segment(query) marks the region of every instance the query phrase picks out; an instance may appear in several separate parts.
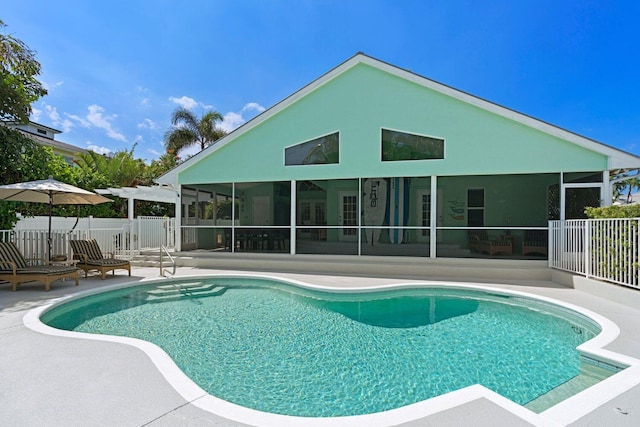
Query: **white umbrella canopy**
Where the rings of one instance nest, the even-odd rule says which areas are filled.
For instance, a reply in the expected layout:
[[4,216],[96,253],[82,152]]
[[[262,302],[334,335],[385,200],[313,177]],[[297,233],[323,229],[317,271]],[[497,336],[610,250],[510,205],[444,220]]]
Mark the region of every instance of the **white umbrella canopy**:
[[112,200],[98,194],[55,180],[51,176],[50,179],[25,182],[5,185],[0,186],[0,200],[11,201],[44,203],[49,205],[49,220],[48,241],[49,257],[51,250],[51,208],[55,205],[94,205],[112,201]]
[[0,186],[0,200],[13,201],[44,203],[52,205],[75,204],[94,205],[106,202],[112,202],[112,200],[95,193],[49,178],[50,179],[4,185]]

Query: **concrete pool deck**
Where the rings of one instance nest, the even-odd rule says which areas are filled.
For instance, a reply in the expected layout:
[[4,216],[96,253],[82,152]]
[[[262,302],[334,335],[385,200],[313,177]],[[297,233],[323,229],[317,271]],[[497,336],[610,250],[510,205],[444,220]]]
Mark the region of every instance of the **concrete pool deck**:
[[[158,268],[133,268],[131,279],[124,274],[110,275],[103,281],[95,276],[82,280],[77,288],[71,281],[53,283],[51,291],[45,293],[41,284],[25,284],[13,293],[8,283],[0,285],[0,424],[16,426],[212,426],[236,426],[245,425],[210,413],[185,400],[167,381],[145,352],[126,344],[70,338],[41,334],[26,327],[22,319],[31,309],[47,304],[58,298],[86,290],[158,277]],[[534,294],[583,307],[610,319],[620,328],[620,335],[604,348],[640,360],[640,306],[635,303],[640,292],[626,289],[620,293],[623,303],[549,281],[492,280],[491,287]],[[536,415],[525,410],[514,413],[481,396],[413,421],[399,421],[397,425],[410,426],[436,425],[447,426],[473,425],[480,426],[564,425],[556,419]],[[601,401],[583,416],[568,424],[575,426],[635,426],[640,424],[640,375],[636,382],[629,383],[624,392],[610,400]],[[268,272],[264,274],[323,286],[344,287],[383,285],[417,281],[428,279],[413,277],[383,278],[319,275]],[[247,272],[179,267],[175,276],[235,273],[246,274]],[[448,277],[449,281],[464,282],[469,280]]]

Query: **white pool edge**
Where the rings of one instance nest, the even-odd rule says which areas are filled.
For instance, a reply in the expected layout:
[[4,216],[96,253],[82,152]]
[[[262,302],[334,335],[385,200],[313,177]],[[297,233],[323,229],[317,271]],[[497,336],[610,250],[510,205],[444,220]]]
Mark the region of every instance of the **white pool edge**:
[[262,412],[231,403],[210,395],[190,379],[161,348],[149,342],[133,338],[65,331],[49,327],[40,321],[41,314],[55,306],[90,295],[142,284],[161,283],[168,279],[147,279],[80,292],[71,296],[63,297],[29,311],[23,318],[23,324],[31,330],[48,335],[121,343],[133,346],[145,352],[169,384],[188,402],[201,409],[227,419],[252,425],[271,426],[341,426],[366,425],[374,427],[391,426],[416,420],[483,398],[488,400],[516,416],[535,425],[566,425],[572,423],[640,383],[640,359],[603,349],[619,335],[620,331],[617,325],[606,317],[585,308],[554,299],[529,293],[492,287],[487,285],[467,282],[420,281],[352,288],[323,286],[271,275],[242,273],[238,274],[212,274],[175,277],[176,280],[199,280],[215,277],[247,277],[274,280],[310,289],[334,292],[362,292],[424,286],[434,286],[458,289],[478,290],[539,300],[579,313],[597,323],[603,329],[597,336],[579,346],[578,350],[588,357],[627,368],[620,372],[538,414],[480,385],[475,385],[406,406],[383,412],[364,415],[324,418],[296,417]]

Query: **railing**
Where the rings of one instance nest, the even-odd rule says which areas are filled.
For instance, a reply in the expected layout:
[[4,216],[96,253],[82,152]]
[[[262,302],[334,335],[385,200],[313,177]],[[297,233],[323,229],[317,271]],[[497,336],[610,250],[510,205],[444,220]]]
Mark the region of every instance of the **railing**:
[[163,254],[166,254],[169,258],[172,264],[172,270],[171,275],[174,276],[176,272],[176,264],[175,260],[164,245],[161,245],[160,250],[160,276],[164,276],[165,268],[164,270],[164,265]]
[[602,219],[550,221],[549,226],[550,243],[549,266],[553,268],[568,271],[586,276],[635,288],[640,289],[639,270],[640,236],[638,226],[640,218],[624,218],[622,219]]
[[0,230],[0,241],[13,241],[26,258],[33,258],[48,259],[50,255],[65,255],[70,260],[73,254],[69,244],[69,240],[77,240],[96,239],[102,251],[113,253],[116,258],[131,259],[131,252],[129,248],[129,233],[126,227],[116,229],[63,230],[51,230],[51,254],[48,253],[48,230]]

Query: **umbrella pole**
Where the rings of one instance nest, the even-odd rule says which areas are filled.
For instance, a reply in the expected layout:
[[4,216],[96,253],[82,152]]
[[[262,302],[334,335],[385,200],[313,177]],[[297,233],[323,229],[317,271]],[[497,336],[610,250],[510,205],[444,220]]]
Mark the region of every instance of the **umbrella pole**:
[[53,204],[52,195],[50,195],[49,212],[48,233],[47,237],[48,251],[48,261],[52,260],[51,259],[52,243],[51,237],[52,221],[52,208]]

